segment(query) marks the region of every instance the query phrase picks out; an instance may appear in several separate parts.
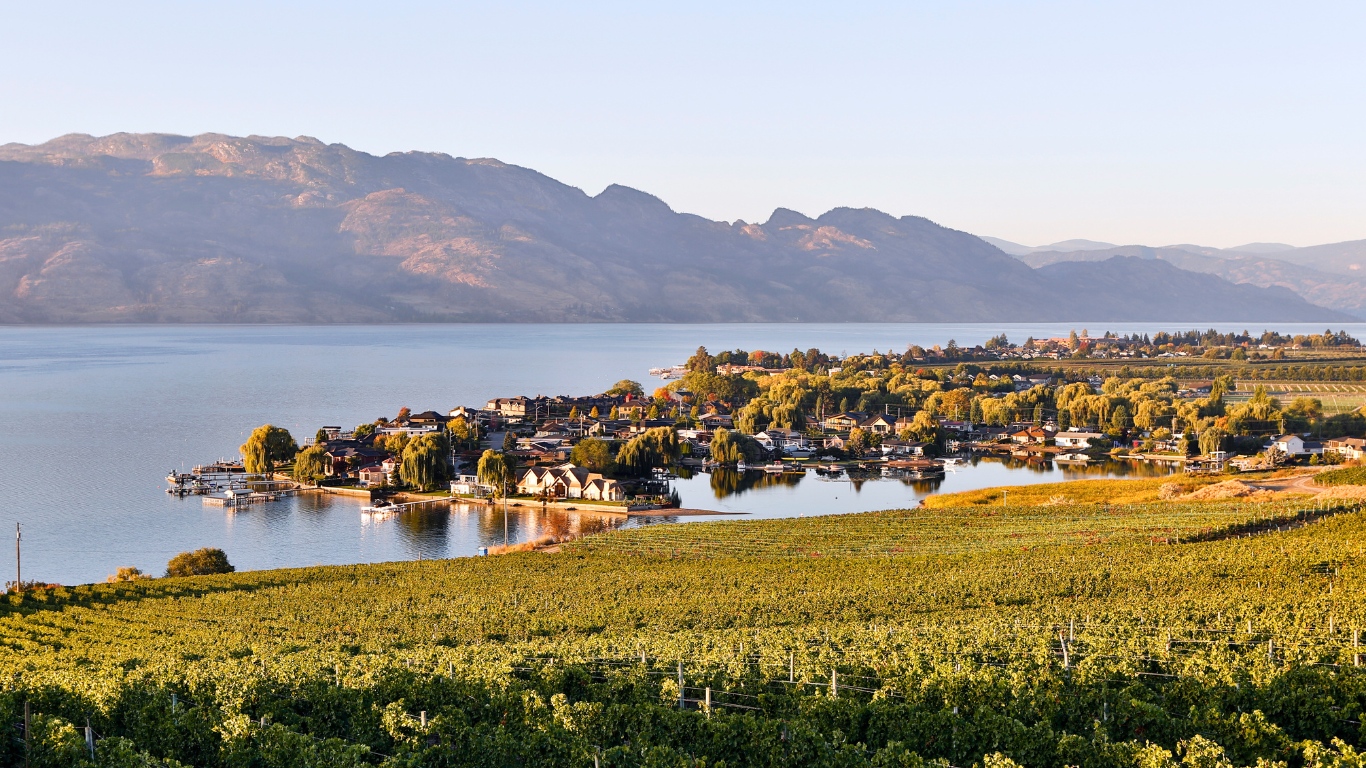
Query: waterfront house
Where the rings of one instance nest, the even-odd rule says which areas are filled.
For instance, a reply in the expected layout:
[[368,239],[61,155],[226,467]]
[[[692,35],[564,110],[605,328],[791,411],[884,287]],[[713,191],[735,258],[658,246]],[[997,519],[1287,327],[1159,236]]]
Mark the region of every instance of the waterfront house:
[[388,481],[388,475],[379,464],[372,464],[358,469],[356,474],[360,484],[363,487],[369,487],[382,485]]
[[517,483],[517,492],[528,496],[545,494],[554,498],[577,498],[602,501],[619,501],[624,499],[624,491],[616,481],[570,463],[549,467],[532,467],[522,474]]
[[1043,427],[1030,426],[1030,427],[1011,432],[1009,436],[1012,441],[1019,444],[1041,444],[1050,439],[1055,439],[1056,431]]
[[490,485],[480,482],[477,475],[462,474],[450,482],[450,490],[452,494],[482,497],[490,496],[495,489]]
[[932,444],[923,442],[894,439],[887,439],[882,442],[880,449],[883,455],[890,456],[924,456],[926,449]]
[[1081,449],[1092,447],[1092,441],[1100,440],[1106,438],[1102,433],[1071,430],[1055,433],[1054,439],[1057,446],[1062,448]]
[[754,435],[754,439],[770,451],[776,448],[787,450],[796,449],[803,449],[807,447],[806,437],[796,430],[779,427],[770,427],[764,431]]

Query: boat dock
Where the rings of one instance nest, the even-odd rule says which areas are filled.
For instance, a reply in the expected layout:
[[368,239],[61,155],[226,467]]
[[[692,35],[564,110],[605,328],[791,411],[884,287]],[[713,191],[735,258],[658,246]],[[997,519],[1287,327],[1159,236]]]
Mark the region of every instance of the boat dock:
[[439,503],[450,503],[457,500],[450,497],[435,497],[427,499],[398,503],[383,503],[362,507],[363,512],[371,514],[396,514],[417,509],[424,505]]

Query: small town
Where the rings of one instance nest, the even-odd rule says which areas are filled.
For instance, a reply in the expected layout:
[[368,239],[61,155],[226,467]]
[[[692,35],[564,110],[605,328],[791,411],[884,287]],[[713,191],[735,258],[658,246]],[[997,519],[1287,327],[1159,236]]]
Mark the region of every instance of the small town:
[[[442,410],[410,411],[355,427],[323,426],[301,441],[272,424],[257,429],[242,448],[243,460],[170,475],[171,493],[206,495],[206,503],[239,506],[306,491],[358,495],[376,502],[363,508],[371,514],[395,513],[439,498],[627,514],[679,507],[668,481],[679,473],[733,471],[933,479],[977,453],[1030,462],[1085,466],[1117,459],[1166,462],[1185,474],[1256,472],[1290,466],[1354,463],[1366,456],[1366,420],[1359,404],[1366,391],[1329,414],[1321,398],[1300,396],[1282,404],[1259,382],[1285,379],[1280,363],[1303,350],[1358,354],[1361,346],[1343,332],[1304,337],[1198,334],[1091,338],[1084,332],[1059,339],[1027,340],[1017,347],[1001,336],[980,347],[961,349],[957,344],[837,357],[814,349],[783,354],[738,350],[712,354],[700,347],[686,363],[649,371],[663,382],[651,392],[629,379],[593,396],[510,396]],[[1070,366],[1049,368],[1016,360],[1124,361],[1173,355],[1222,362],[1218,365]],[[1326,381],[1360,382],[1365,366],[1290,367],[1288,375]]]

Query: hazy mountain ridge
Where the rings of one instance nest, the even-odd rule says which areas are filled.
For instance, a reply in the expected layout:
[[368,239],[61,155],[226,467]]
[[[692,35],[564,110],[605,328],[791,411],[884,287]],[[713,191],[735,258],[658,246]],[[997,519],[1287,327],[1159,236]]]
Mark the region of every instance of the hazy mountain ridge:
[[[839,207],[814,219],[780,207],[764,224],[725,223],[676,212],[655,196],[614,184],[595,197],[531,170],[492,160],[413,152],[376,156],[309,138],[115,134],[107,137],[66,136],[39,146],[0,145],[0,322],[34,322],[739,321],[963,321],[1157,318],[1340,321],[1344,316],[1309,304],[1286,291],[1251,289],[1142,263],[1042,274],[976,237],[915,217]],[[1132,280],[1152,280],[1154,291],[1136,291]],[[1204,313],[1216,305],[1239,316]]]
[[[1289,289],[1312,303],[1347,313],[1359,318],[1366,318],[1366,276],[1352,277],[1353,271],[1349,269],[1345,274],[1335,274],[1281,259],[1286,252],[1276,252],[1272,258],[1224,250],[1221,255],[1206,255],[1179,247],[1122,246],[1098,251],[1060,252],[1038,252],[1020,256],[1020,261],[1037,268],[1069,262],[1098,262],[1121,256],[1164,261],[1184,270],[1216,275],[1232,283]],[[1317,251],[1324,248],[1329,253],[1351,253],[1352,242],[1294,250],[1301,251]],[[1315,261],[1312,253],[1305,261]]]

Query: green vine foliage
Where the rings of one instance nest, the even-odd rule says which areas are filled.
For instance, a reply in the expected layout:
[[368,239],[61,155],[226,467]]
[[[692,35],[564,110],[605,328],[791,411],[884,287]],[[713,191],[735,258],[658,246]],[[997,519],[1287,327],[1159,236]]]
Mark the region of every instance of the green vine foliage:
[[[254,572],[37,590],[0,598],[0,722],[11,732],[0,744],[0,764],[41,766],[877,766],[1293,767],[1359,766],[1366,695],[1358,628],[1366,628],[1362,570],[1366,515],[1353,507],[1229,503],[1138,508],[971,509],[938,524],[921,511],[720,526],[693,524],[602,535],[559,553]],[[694,552],[666,552],[642,545],[665,531],[691,536]],[[84,740],[87,721],[97,737],[93,761]],[[27,742],[18,729],[26,702],[31,712]],[[813,538],[823,554],[789,544]],[[956,534],[972,546],[947,547]]]

